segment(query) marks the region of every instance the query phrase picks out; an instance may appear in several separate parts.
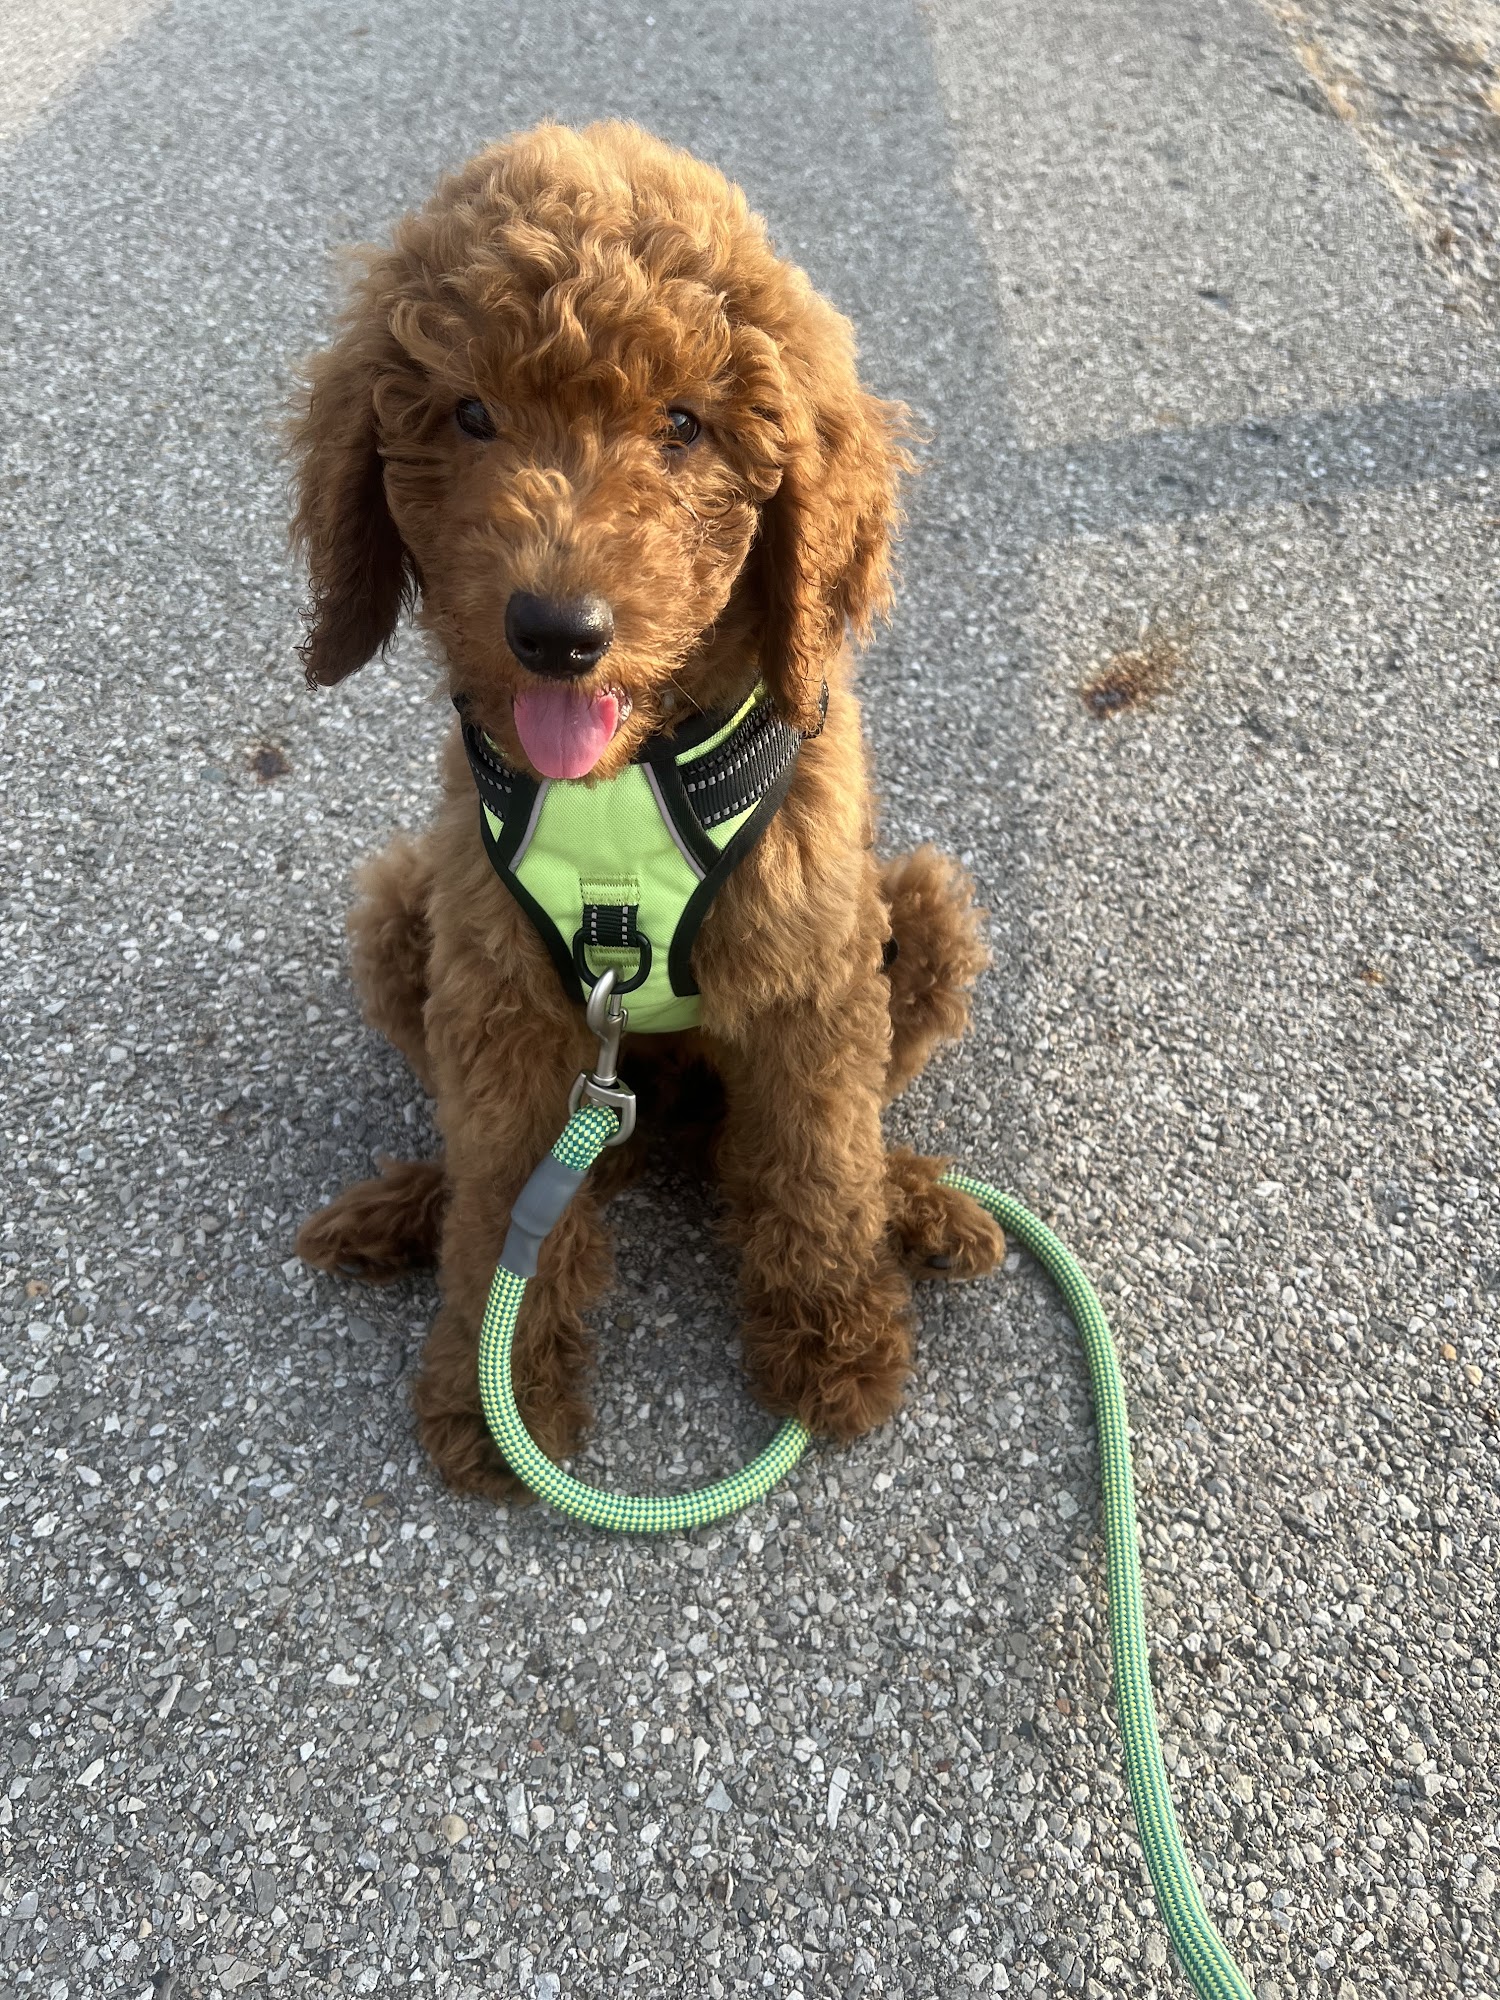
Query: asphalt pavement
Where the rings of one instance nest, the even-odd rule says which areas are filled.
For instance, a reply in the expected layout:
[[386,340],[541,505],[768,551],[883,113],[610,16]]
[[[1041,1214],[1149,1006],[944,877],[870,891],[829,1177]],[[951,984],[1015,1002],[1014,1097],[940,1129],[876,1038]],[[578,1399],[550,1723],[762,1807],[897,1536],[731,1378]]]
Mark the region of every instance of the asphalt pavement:
[[[1034,1271],[924,1294],[919,1371],[904,1416],[848,1452],[818,1449],[771,1499],[720,1529],[643,1545],[447,1494],[415,1448],[406,1384],[434,1298],[427,1280],[377,1292],[305,1273],[290,1253],[299,1219],[379,1154],[433,1145],[419,1088],[357,1019],[341,932],[353,867],[429,807],[444,709],[417,643],[329,693],[302,687],[281,430],[297,362],[328,330],[338,246],[378,234],[450,163],[540,116],[630,115],[722,164],[860,330],[869,379],[912,403],[931,437],[911,500],[899,612],[861,669],[889,848],[936,838],[979,875],[996,949],[970,1035],[892,1111],[891,1135],[953,1153],[1051,1219],[1091,1270],[1116,1327],[1132,1407],[1156,1684],[1177,1808],[1215,1917],[1263,2000],[1500,1994],[1496,1533],[1500,1405],[1496,845],[1500,728],[1494,577],[1500,385],[1492,325],[1445,281],[1371,153],[1254,0],[892,0],[583,6],[119,2],[107,10],[23,7],[0,104],[0,1379],[6,1586],[0,1610],[0,1996],[195,2000],[254,1993],[606,1996],[1181,1995],[1128,1815],[1111,1704],[1094,1433],[1077,1341]],[[619,1284],[600,1320],[599,1427],[574,1469],[620,1486],[702,1482],[766,1434],[738,1376],[732,1282],[699,1187],[662,1171],[618,1204]]]

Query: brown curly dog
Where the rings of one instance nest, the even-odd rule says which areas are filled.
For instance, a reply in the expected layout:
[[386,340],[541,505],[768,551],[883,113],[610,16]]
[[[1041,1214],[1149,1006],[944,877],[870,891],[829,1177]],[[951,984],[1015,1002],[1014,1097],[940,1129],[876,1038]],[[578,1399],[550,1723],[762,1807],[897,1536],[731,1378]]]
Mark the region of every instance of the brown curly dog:
[[[706,1132],[741,1262],[746,1369],[764,1404],[841,1440],[866,1432],[897,1409],[910,1366],[913,1274],[980,1274],[1003,1253],[999,1230],[972,1201],[937,1184],[943,1162],[884,1147],[880,1109],[968,1019],[968,990],[984,961],[968,878],[931,848],[880,865],[872,853],[872,802],[846,640],[885,608],[906,413],[860,387],[850,327],[769,244],[763,224],[718,172],[624,124],[575,131],[548,125],[487,151],[449,179],[370,261],[333,347],[316,358],[296,437],[301,479],[296,529],[312,578],[305,666],[311,683],[336,684],[383,648],[407,604],[430,636],[460,715],[521,780],[611,779],[698,718],[730,715],[763,682],[773,715],[804,739],[782,804],[714,899],[691,952],[702,1009],[695,1029],[628,1037],[625,1064],[649,1130],[671,1115]],[[570,1083],[595,1055],[580,1004],[482,844],[474,780],[455,729],[434,824],[367,863],[351,920],[355,976],[368,1020],[394,1041],[435,1099],[446,1151],[441,1162],[391,1164],[307,1221],[296,1246],[310,1263],[379,1280],[437,1256],[442,1298],[414,1391],[421,1437],[446,1481],[499,1498],[519,1495],[480,1414],[476,1333],[515,1195],[564,1124]],[[610,1275],[601,1208],[633,1166],[635,1142],[607,1153],[546,1243],[517,1331],[516,1378],[521,1413],[544,1451],[567,1455],[586,1422],[587,1314]]]

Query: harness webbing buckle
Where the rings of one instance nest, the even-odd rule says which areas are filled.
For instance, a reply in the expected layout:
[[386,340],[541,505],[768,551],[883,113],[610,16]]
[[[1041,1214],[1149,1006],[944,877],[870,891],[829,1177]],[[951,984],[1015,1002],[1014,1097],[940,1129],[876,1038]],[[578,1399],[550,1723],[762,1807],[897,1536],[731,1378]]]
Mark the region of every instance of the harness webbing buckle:
[[622,1144],[632,1135],[636,1120],[636,1093],[616,1074],[620,1046],[629,1018],[620,993],[616,991],[617,975],[612,966],[601,973],[592,987],[586,1009],[586,1020],[600,1047],[594,1072],[579,1072],[569,1095],[570,1115],[583,1103],[596,1104],[616,1112],[619,1122],[617,1133],[606,1142],[607,1147]]

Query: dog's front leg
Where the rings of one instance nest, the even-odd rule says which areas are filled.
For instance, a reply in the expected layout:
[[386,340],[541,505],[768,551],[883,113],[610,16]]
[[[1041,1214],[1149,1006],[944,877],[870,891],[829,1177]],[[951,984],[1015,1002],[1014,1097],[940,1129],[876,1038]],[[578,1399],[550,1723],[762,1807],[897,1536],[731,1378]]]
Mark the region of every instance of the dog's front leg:
[[[442,1305],[429,1335],[413,1394],[422,1442],[448,1484],[505,1500],[526,1497],[488,1433],[481,1406],[477,1366],[478,1337],[485,1304],[517,1193],[566,1123],[569,1086],[594,1046],[576,1013],[510,1019],[503,1034],[476,1048],[438,1034],[439,1120],[444,1130],[450,1190],[439,1263]],[[591,1414],[583,1388],[591,1352],[583,1315],[607,1285],[611,1273],[596,1172],[545,1241],[517,1323],[513,1367],[518,1406],[530,1435],[548,1456],[559,1460],[575,1445]]]
[[878,970],[861,967],[842,991],[822,991],[815,1009],[805,1000],[757,1013],[717,1055],[727,1088],[727,1117],[718,1160],[742,1254],[746,1368],[761,1398],[777,1413],[795,1415],[813,1431],[848,1440],[884,1422],[900,1404],[911,1361],[911,1291],[890,1239],[880,1104],[890,1030],[887,992]]

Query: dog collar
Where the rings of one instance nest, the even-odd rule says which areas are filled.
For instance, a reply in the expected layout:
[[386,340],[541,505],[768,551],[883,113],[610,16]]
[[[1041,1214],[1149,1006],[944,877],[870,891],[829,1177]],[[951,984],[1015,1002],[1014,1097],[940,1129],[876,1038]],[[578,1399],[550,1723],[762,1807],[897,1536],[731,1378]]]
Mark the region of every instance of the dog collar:
[[511,768],[485,732],[463,720],[462,737],[479,798],[482,841],[497,874],[535,926],[570,996],[582,1004],[601,971],[613,967],[620,992],[628,996],[632,1031],[663,1032],[696,1026],[701,1002],[691,966],[692,945],[717,892],[764,831],[787,792],[803,738],[778,716],[762,681],[730,716],[702,716],[673,735],[650,738],[637,760],[606,780],[540,780]]

